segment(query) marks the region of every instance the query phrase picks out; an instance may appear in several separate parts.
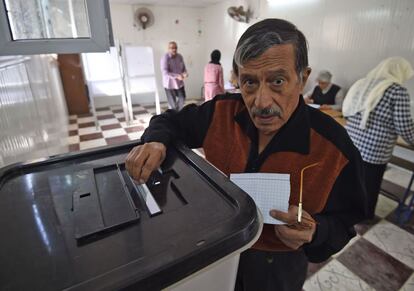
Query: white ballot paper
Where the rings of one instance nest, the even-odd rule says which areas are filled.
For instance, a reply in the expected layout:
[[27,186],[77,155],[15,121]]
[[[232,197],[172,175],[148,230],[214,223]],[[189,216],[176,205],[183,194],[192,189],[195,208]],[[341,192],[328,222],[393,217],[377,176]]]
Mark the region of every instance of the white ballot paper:
[[264,219],[264,223],[271,224],[285,224],[282,222],[275,219],[269,215],[269,210],[274,209],[279,210],[284,212],[288,212],[290,191],[290,174],[259,173],[244,173],[240,174],[230,174],[230,180],[251,196],[262,213]]

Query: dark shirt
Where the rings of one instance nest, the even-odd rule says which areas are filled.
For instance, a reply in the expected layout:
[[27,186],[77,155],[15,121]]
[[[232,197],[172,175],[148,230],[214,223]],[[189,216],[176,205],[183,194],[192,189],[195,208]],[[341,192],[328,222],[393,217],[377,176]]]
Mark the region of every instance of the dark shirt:
[[315,87],[310,98],[314,100],[314,104],[318,104],[320,105],[324,104],[333,105],[335,104],[335,99],[336,95],[341,88],[338,86],[334,84],[332,84],[331,88],[325,93],[322,92],[322,89],[318,86]]

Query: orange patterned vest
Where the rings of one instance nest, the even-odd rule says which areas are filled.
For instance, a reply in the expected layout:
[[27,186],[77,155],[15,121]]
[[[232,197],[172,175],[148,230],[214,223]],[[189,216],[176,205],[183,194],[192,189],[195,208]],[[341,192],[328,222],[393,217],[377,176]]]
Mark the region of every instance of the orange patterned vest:
[[[273,152],[262,165],[259,172],[270,173],[285,173],[290,174],[291,191],[289,204],[298,205],[300,172],[302,168],[318,161],[319,165],[310,170],[304,175],[303,188],[303,208],[312,215],[321,212],[327,202],[328,197],[337,177],[349,161],[335,145],[310,127],[310,143],[309,154],[285,151],[281,152]],[[245,171],[248,159],[251,141],[237,122],[232,118],[245,108],[241,101],[235,100],[223,99],[216,102],[215,111],[207,134],[204,140],[203,146],[207,160],[228,176],[232,173],[241,173]],[[273,225],[265,224],[259,239],[252,248],[269,251],[285,251],[290,249],[281,242],[274,234]]]

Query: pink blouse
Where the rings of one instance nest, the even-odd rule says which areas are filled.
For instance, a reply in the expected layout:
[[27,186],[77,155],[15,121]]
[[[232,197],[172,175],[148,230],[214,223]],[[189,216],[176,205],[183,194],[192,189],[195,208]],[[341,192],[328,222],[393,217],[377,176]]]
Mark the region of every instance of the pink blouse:
[[217,64],[210,63],[205,66],[204,73],[204,95],[205,101],[211,100],[213,98],[217,95],[219,94],[223,94],[225,92],[224,87],[223,73],[222,66]]

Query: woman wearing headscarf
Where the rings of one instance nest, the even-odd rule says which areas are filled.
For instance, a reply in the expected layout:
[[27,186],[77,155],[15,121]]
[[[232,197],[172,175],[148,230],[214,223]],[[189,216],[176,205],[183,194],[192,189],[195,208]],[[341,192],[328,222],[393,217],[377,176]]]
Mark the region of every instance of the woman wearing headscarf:
[[211,54],[211,61],[205,66],[204,73],[204,95],[205,101],[211,100],[214,96],[225,93],[224,87],[223,72],[222,67],[220,63],[221,54],[219,50],[213,50]]
[[384,60],[378,65],[364,78],[359,80],[351,87],[346,96],[343,105],[343,113],[347,120],[346,128],[355,145],[359,150],[363,159],[366,176],[365,181],[368,197],[369,213],[372,219],[375,215],[375,209],[386,165],[390,159],[399,135],[409,144],[414,144],[414,123],[410,108],[410,96],[402,84],[413,76],[413,69],[408,61],[400,57],[393,57]]

